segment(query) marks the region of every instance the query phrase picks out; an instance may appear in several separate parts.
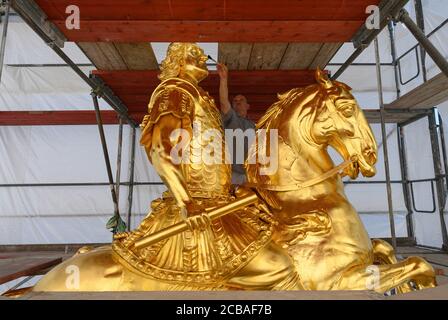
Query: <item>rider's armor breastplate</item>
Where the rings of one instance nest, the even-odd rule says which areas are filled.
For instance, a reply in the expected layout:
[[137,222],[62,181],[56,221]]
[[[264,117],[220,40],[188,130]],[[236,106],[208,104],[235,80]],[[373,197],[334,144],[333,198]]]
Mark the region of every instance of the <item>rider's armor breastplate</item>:
[[212,98],[204,91],[200,90],[200,97],[192,97],[194,102],[193,129],[193,134],[190,143],[190,163],[182,165],[182,173],[186,180],[188,190],[193,197],[202,197],[207,198],[228,195],[231,181],[231,167],[226,161],[226,156],[224,138],[224,131],[222,125],[221,117]]
[[229,194],[231,179],[231,165],[225,160],[228,156],[224,141],[224,132],[220,113],[211,97],[203,90],[182,79],[172,78],[162,82],[153,93],[148,109],[148,113],[142,124],[147,132],[146,139],[150,139],[150,133],[154,124],[164,115],[170,113],[182,119],[184,129],[191,131],[187,156],[183,158],[180,167],[188,190],[193,197],[199,197],[208,198],[224,196]]

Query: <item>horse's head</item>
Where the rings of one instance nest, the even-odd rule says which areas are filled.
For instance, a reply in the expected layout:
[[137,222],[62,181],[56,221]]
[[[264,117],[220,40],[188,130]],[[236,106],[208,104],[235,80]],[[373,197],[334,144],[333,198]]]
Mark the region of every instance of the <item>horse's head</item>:
[[313,139],[317,144],[330,145],[346,160],[353,160],[351,165],[345,169],[345,173],[353,179],[357,177],[360,171],[366,177],[373,176],[376,172],[374,165],[377,159],[377,145],[371,129],[355,99],[350,92],[351,88],[343,83],[336,81],[332,81],[319,68],[316,72],[316,78],[319,88],[319,95],[323,103],[322,108],[316,113],[312,129],[311,135]]

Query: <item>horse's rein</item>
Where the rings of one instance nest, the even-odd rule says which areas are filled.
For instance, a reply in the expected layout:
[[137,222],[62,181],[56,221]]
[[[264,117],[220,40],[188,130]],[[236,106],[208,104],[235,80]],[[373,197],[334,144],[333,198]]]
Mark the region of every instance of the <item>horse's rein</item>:
[[343,170],[355,161],[357,159],[351,159],[343,162],[337,166],[319,176],[316,177],[303,183],[299,183],[286,185],[275,185],[252,183],[245,183],[244,186],[249,187],[258,188],[273,191],[277,191],[281,192],[288,191],[294,191],[309,187],[317,184],[337,174],[343,175]]

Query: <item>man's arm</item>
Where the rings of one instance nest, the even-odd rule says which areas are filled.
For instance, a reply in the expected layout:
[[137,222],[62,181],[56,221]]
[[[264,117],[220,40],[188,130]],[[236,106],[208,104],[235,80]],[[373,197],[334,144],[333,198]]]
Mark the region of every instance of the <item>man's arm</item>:
[[228,95],[228,71],[227,67],[223,64],[218,64],[217,67],[218,72],[220,79],[219,93],[220,103],[221,112],[225,115],[231,110],[231,106]]

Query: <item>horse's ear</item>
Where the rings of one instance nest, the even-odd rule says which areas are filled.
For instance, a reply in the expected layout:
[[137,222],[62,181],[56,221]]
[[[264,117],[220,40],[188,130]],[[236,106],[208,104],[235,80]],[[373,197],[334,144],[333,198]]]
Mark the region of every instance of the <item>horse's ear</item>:
[[326,89],[329,89],[333,87],[333,83],[332,82],[328,77],[326,73],[324,72],[318,67],[316,70],[315,77],[318,84],[319,84]]

